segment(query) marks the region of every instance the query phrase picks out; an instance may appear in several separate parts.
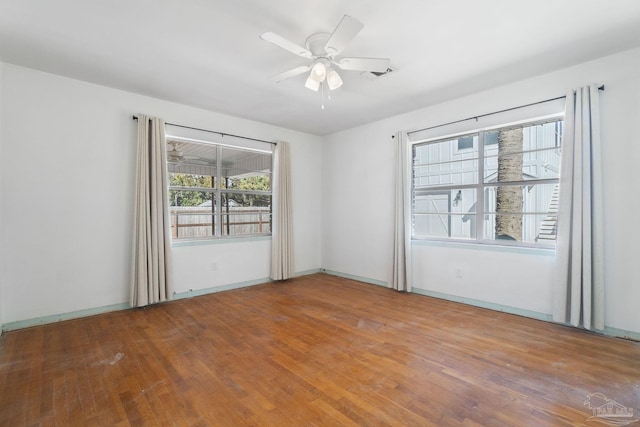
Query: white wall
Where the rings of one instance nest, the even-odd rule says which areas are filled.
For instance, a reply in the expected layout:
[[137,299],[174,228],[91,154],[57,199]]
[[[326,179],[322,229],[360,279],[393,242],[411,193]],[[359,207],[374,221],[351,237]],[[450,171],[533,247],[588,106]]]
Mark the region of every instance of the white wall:
[[[0,166],[2,163],[2,144],[3,134],[2,130],[4,121],[3,110],[4,97],[3,96],[3,78],[4,64],[0,61]],[[3,316],[3,280],[1,272],[2,270],[2,262],[0,262],[0,335],[2,334]],[[2,228],[3,218],[2,210],[0,208],[0,259],[1,261],[4,246],[1,244],[4,240],[2,234],[3,226]],[[2,202],[2,175],[0,172],[0,207]]]
[[[320,245],[321,141],[319,137],[36,71],[4,63],[4,72],[1,79],[3,105],[2,154],[0,177],[2,252],[0,266],[0,282],[2,286],[1,312],[6,323],[118,304],[128,301],[131,245],[136,126],[131,114],[142,113],[161,117],[169,122],[269,140],[288,140],[291,145],[294,213],[295,265],[297,272],[320,269]],[[256,281],[269,277],[270,241],[265,239],[173,248],[177,292]],[[217,270],[211,271],[211,262],[217,262]]]
[[[640,204],[635,185],[640,154],[640,142],[634,127],[640,118],[640,49],[619,54],[321,138],[246,120],[0,63],[0,242],[0,324],[122,303],[128,300],[128,288],[135,145],[135,122],[129,119],[135,112],[159,116],[171,122],[258,138],[290,141],[293,161],[296,272],[322,268],[386,283],[390,275],[393,135],[399,129],[416,129],[557,96],[576,86],[592,82],[607,84],[602,96],[602,133],[607,148],[603,161],[607,212],[605,217],[606,318],[607,326],[640,333],[640,285],[640,264],[636,260],[635,246],[640,237],[635,221]],[[544,251],[480,250],[475,245],[415,244],[413,259],[413,284],[419,289],[545,314],[551,313],[551,287],[553,256]],[[177,293],[263,279],[268,276],[269,240],[260,240],[174,248]],[[240,257],[250,260],[249,266],[237,263]],[[456,278],[455,270],[461,269],[464,277]],[[211,270],[211,262],[217,262],[218,270]]]
[[[323,237],[322,264],[324,269],[386,283],[390,277],[392,234],[393,135],[396,131],[418,129],[563,95],[569,89],[593,82],[605,84],[607,89],[602,94],[602,135],[606,148],[603,160],[607,212],[605,218],[606,326],[640,333],[640,285],[640,263],[635,260],[640,234],[636,218],[640,208],[640,197],[636,197],[637,170],[640,163],[640,140],[637,125],[640,115],[640,48],[504,86],[325,137],[323,147]],[[485,303],[547,315],[551,313],[551,287],[553,275],[553,253],[537,250],[479,249],[477,245],[435,244],[413,243],[413,286],[428,292],[475,300]],[[462,269],[462,278],[456,277],[456,269]]]

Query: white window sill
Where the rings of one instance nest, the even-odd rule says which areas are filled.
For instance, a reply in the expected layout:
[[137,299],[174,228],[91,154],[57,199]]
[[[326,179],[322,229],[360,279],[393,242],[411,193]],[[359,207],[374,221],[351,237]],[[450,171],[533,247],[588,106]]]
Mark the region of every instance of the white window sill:
[[193,239],[192,240],[186,239],[174,240],[170,243],[172,248],[187,247],[212,245],[234,243],[243,243],[259,241],[267,241],[272,239],[271,235],[266,236],[239,236],[219,238]]
[[411,246],[420,246],[443,247],[470,250],[517,253],[542,256],[555,256],[556,252],[555,247],[539,247],[531,246],[509,245],[504,245],[497,243],[490,243],[474,241],[458,241],[444,240],[422,239],[411,239]]

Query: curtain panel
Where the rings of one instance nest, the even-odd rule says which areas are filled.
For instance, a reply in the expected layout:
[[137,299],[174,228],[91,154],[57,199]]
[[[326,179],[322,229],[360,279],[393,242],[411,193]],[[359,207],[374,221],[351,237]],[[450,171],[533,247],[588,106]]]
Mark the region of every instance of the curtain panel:
[[587,329],[604,330],[604,289],[603,214],[604,210],[602,184],[602,151],[600,135],[599,110],[599,94],[598,85],[594,84],[567,93],[561,165],[559,211],[556,249],[557,273],[557,282],[554,288],[553,319],[558,322],[569,323],[574,326],[581,326]]
[[137,158],[134,211],[133,245],[130,302],[131,307],[138,307],[169,300],[172,294],[172,273],[170,227],[168,192],[168,179],[164,120],[138,114],[137,151]]
[[293,226],[292,203],[291,204],[292,192],[289,146],[287,142],[278,142],[274,151],[273,185],[272,190],[273,205],[272,216],[272,243],[271,266],[271,280],[285,280],[294,276]]
[[406,132],[397,132],[395,139],[396,144],[395,155],[394,217],[393,232],[394,240],[393,245],[392,276],[388,287],[401,291],[411,292],[411,193],[412,155],[411,146]]

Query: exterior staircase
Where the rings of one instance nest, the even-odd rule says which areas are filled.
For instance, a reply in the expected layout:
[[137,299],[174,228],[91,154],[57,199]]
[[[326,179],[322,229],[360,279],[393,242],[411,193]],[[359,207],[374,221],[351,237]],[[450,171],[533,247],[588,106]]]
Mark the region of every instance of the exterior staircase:
[[559,192],[559,184],[555,184],[552,196],[550,201],[547,215],[541,224],[539,232],[536,238],[536,241],[543,242],[555,242],[557,233],[558,208]]

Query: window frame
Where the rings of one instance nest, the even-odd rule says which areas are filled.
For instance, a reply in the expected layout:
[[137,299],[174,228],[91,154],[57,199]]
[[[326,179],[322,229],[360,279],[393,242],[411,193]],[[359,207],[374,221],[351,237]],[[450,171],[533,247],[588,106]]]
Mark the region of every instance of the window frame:
[[[551,244],[547,241],[520,241],[485,238],[484,228],[484,217],[496,213],[487,209],[485,197],[488,189],[504,186],[547,184],[551,183],[560,185],[560,174],[555,178],[525,179],[519,181],[485,182],[485,134],[492,131],[554,123],[564,123],[564,113],[557,113],[546,116],[521,120],[509,123],[494,125],[471,130],[428,138],[411,142],[411,206],[411,241],[440,242],[459,244],[502,246],[521,248],[546,249],[554,250],[556,245],[554,240]],[[472,159],[478,162],[477,169],[476,183],[471,184],[455,183],[445,185],[421,186],[416,191],[415,152],[416,147],[476,135],[478,136],[478,148],[477,158]],[[416,192],[434,193],[467,189],[474,189],[476,194],[475,202],[476,208],[475,215],[475,235],[469,238],[415,235],[416,209]],[[455,147],[456,153],[462,151],[469,151],[473,148],[459,149],[456,142]],[[555,148],[561,150],[556,137]],[[519,215],[536,214],[523,211]],[[452,212],[448,212],[449,222],[451,222]],[[523,150],[522,153],[542,150]],[[429,166],[430,162],[421,166]],[[433,162],[437,164],[443,162]]]
[[[171,135],[167,135],[167,140],[176,141],[188,144],[195,144],[208,146],[216,149],[216,176],[212,177],[212,187],[171,186],[170,181],[170,176],[173,172],[168,171],[166,192],[175,191],[189,191],[209,193],[212,195],[212,212],[203,216],[212,217],[211,227],[214,231],[211,236],[187,237],[173,237],[173,218],[171,222],[171,240],[175,243],[225,240],[232,239],[252,239],[258,237],[271,237],[273,222],[273,176],[274,160],[273,151],[209,141]],[[223,180],[231,177],[222,177],[223,163],[222,154],[224,148],[267,154],[272,158],[269,171],[269,191],[261,190],[244,190],[233,188],[227,188],[226,184],[222,185]],[[264,223],[269,225],[269,231],[261,233],[229,234],[223,228],[230,225],[229,218],[235,215],[244,215],[240,212],[230,212],[224,211],[223,196],[226,200],[230,194],[266,195],[270,197],[271,201],[268,212],[268,221]],[[167,156],[167,169],[170,162]],[[258,214],[262,216],[267,214],[266,212]],[[170,210],[174,206],[169,206]],[[170,213],[171,218],[174,215]]]

